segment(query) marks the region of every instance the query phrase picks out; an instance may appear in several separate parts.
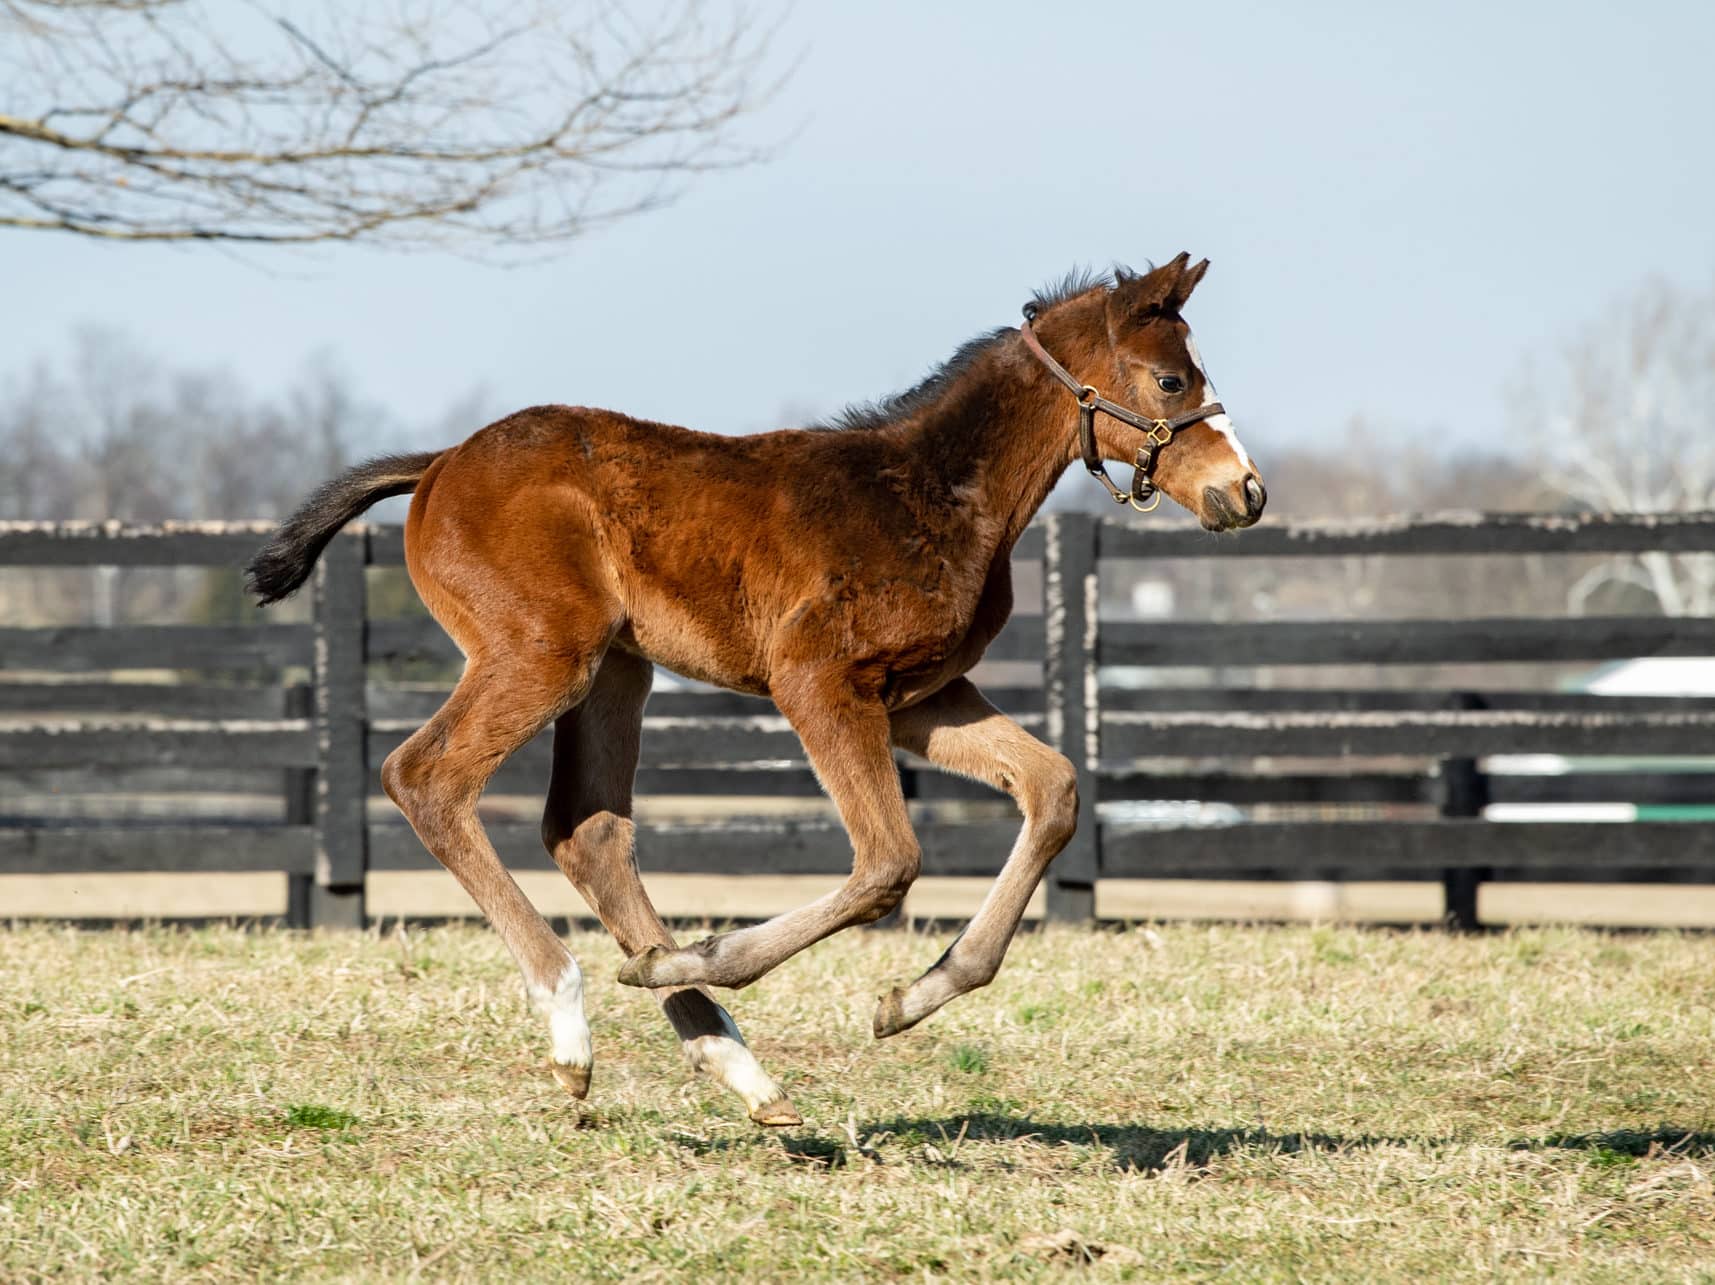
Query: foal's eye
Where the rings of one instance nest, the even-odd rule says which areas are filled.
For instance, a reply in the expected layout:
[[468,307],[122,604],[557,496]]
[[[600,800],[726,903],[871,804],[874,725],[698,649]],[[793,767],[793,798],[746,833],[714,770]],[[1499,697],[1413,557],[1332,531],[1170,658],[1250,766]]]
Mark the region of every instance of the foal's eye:
[[1185,387],[1184,382],[1177,376],[1168,375],[1157,377],[1158,386],[1164,393],[1175,394],[1183,392]]

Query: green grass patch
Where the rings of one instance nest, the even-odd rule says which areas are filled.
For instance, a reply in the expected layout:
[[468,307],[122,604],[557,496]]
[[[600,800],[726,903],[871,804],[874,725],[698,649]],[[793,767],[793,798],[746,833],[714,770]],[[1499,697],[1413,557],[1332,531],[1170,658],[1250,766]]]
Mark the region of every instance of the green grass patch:
[[968,1075],[983,1075],[989,1070],[989,1055],[985,1049],[976,1045],[960,1044],[953,1048],[948,1057],[948,1065],[955,1071]]
[[289,1127],[328,1130],[348,1130],[357,1124],[357,1116],[336,1108],[315,1104],[295,1104],[287,1107],[284,1114],[286,1123]]

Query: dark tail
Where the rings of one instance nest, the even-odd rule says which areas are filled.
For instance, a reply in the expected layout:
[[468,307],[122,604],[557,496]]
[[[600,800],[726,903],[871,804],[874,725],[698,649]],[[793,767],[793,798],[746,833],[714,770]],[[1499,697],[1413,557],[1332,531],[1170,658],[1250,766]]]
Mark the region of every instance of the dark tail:
[[338,530],[380,499],[410,493],[441,451],[417,454],[384,456],[359,465],[320,486],[282,525],[246,567],[248,587],[263,607],[281,600],[298,590],[308,580],[316,561]]

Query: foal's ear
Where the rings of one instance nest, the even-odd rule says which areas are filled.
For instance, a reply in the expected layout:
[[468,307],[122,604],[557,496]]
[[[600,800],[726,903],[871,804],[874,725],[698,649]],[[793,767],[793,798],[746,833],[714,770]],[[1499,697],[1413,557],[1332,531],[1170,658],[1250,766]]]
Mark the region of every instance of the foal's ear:
[[1114,301],[1121,313],[1139,319],[1153,313],[1175,313],[1181,309],[1210,265],[1206,259],[1192,266],[1187,252],[1181,252],[1174,259],[1142,276],[1122,278],[1114,292]]
[[[1183,270],[1178,282],[1169,296],[1168,303],[1173,311],[1179,311],[1188,300],[1196,286],[1202,280],[1210,265],[1206,258]],[[1180,257],[1188,259],[1188,254]]]

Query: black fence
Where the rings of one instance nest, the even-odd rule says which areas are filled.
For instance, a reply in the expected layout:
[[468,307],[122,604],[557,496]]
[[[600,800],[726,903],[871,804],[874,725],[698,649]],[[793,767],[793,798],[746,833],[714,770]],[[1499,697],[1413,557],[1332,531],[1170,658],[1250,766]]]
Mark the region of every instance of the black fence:
[[[1482,881],[1715,883],[1715,826],[1700,821],[1485,821],[1490,803],[1715,804],[1715,700],[1607,697],[1572,691],[1324,685],[1264,686],[1216,681],[1224,670],[1291,665],[1382,674],[1390,667],[1585,662],[1653,656],[1715,656],[1715,618],[1646,616],[1400,620],[1132,621],[1102,618],[1098,568],[1127,560],[1450,555],[1477,557],[1715,551],[1715,515],[1476,515],[1344,525],[1266,524],[1233,539],[1058,513],[1031,528],[1015,556],[1042,585],[1040,605],[1026,601],[984,659],[1041,679],[987,688],[999,704],[1078,764],[1083,808],[1077,835],[1052,868],[1047,895],[1052,918],[1092,920],[1097,879],[1435,880],[1445,886],[1449,920],[1473,925]],[[0,873],[272,871],[289,875],[289,921],[299,925],[361,924],[368,872],[433,868],[434,861],[377,795],[380,761],[437,706],[442,692],[387,679],[412,664],[445,670],[458,653],[430,618],[371,616],[366,573],[403,564],[400,529],[372,525],[343,531],[317,566],[309,619],[293,622],[0,628],[0,769],[68,792],[148,777],[191,793],[234,775],[278,774],[278,806],[266,817],[21,815],[0,820]],[[639,827],[644,873],[836,874],[849,868],[850,846],[835,822],[769,816],[765,800],[819,793],[793,733],[770,704],[723,692],[657,691],[647,711],[638,793],[759,799],[754,818]],[[0,523],[0,568],[237,567],[268,530],[261,524],[195,523],[153,525]],[[919,829],[926,875],[993,876],[1012,843],[1017,821],[986,810],[929,807]],[[987,789],[902,759],[907,796],[930,805],[996,799]],[[535,821],[490,821],[490,835],[510,866],[550,868]],[[490,792],[540,793],[548,776],[546,737],[505,765]],[[1172,826],[1148,815],[1151,800],[1230,805],[1238,824]],[[1492,775],[1483,759],[1523,753],[1603,761],[1550,775]],[[1158,672],[1192,677],[1189,685],[1118,686]],[[1668,772],[1631,759],[1712,755]]]

